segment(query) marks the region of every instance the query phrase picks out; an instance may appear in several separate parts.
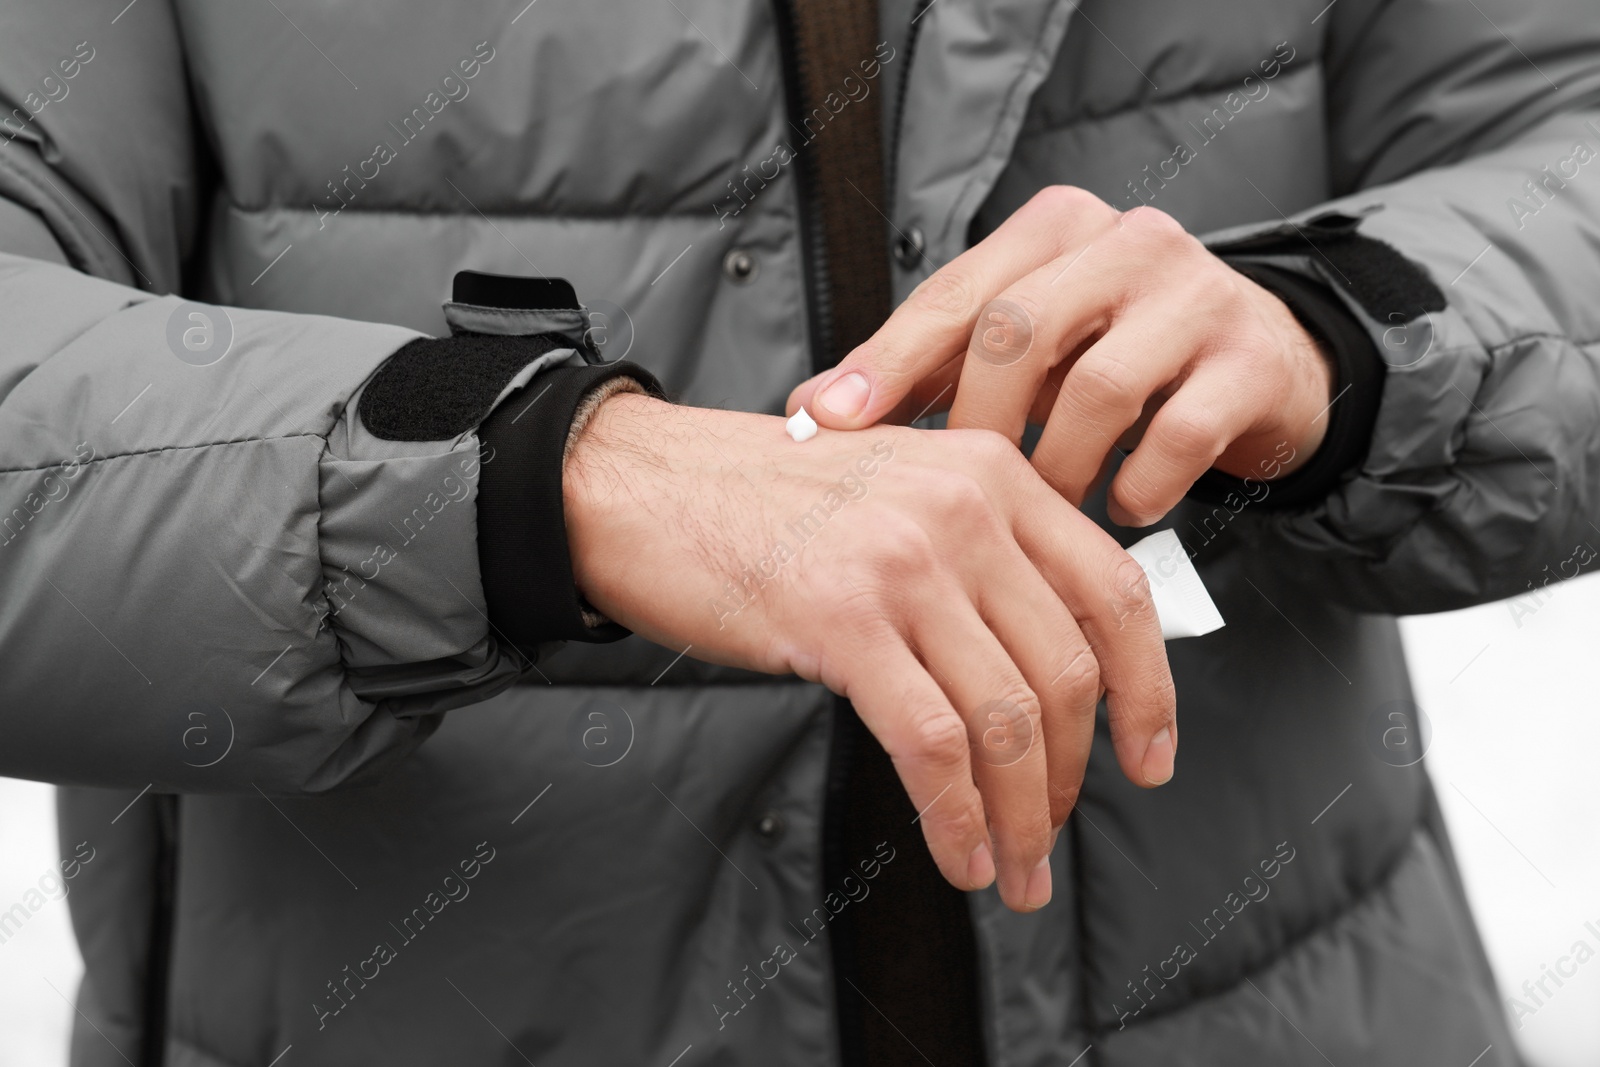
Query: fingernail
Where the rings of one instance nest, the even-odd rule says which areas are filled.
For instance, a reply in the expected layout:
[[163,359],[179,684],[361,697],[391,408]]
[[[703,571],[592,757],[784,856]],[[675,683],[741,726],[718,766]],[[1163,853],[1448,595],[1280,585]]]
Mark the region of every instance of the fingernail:
[[825,388],[817,399],[818,403],[832,413],[844,418],[854,418],[865,408],[870,392],[870,385],[863,374],[852,372],[838,379]]
[[984,889],[994,881],[996,875],[994,862],[987,842],[982,842],[974,849],[969,858],[967,874],[969,885],[973,890]]
[[1024,905],[1031,909],[1041,908],[1049,902],[1053,894],[1053,884],[1048,853],[1034,869],[1029,876],[1024,896]]
[[1164,727],[1151,738],[1142,762],[1141,771],[1147,782],[1152,785],[1162,785],[1169,781],[1174,774],[1175,745],[1170,727]]
[[1111,499],[1107,504],[1108,517],[1117,525],[1129,528],[1143,528],[1154,524],[1161,516],[1149,517],[1135,513]]

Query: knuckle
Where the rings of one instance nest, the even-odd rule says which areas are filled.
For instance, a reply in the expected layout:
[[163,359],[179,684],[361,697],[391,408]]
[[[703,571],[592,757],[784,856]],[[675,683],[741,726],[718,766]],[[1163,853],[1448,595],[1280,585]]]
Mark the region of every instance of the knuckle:
[[1001,297],[990,303],[989,308],[999,313],[1008,313],[1013,320],[1021,320],[1016,323],[1018,328],[1032,333],[1049,313],[1049,309],[1039,292],[1031,287],[1019,286],[1003,293]]
[[1107,594],[1107,606],[1113,618],[1120,620],[1141,617],[1154,611],[1150,582],[1148,576],[1138,562],[1131,557],[1126,555],[1114,568],[1111,575],[1111,584]]
[[994,430],[974,428],[955,431],[961,435],[960,443],[962,450],[981,470],[988,471],[1002,470],[1012,466],[1021,456],[1019,449],[1004,435]]
[[966,726],[957,716],[947,712],[929,712],[918,719],[909,732],[908,749],[902,756],[924,766],[953,772],[965,762],[968,748],[968,736]]
[[1086,646],[1061,674],[1054,684],[1057,691],[1074,708],[1098,704],[1101,688],[1101,677],[1098,663]]
[[961,514],[972,514],[988,510],[988,497],[982,485],[977,478],[963,472],[950,472],[944,480],[941,495],[946,506]]
[[1122,411],[1142,406],[1143,400],[1136,378],[1125,364],[1110,359],[1082,360],[1069,374],[1069,383],[1074,377],[1079,391],[1095,405],[1115,411]]
[[986,833],[981,801],[974,795],[967,803],[953,804],[948,797],[936,803],[924,813],[923,821],[928,831],[957,842],[968,842]]
[[936,498],[942,527],[960,531],[967,537],[981,543],[990,543],[997,539],[1004,527],[983,484],[976,478],[964,472],[950,472],[943,478]]
[[1218,419],[1209,412],[1194,408],[1184,408],[1173,412],[1163,420],[1162,433],[1168,450],[1182,460],[1213,460],[1222,450],[1222,430]]
[[1064,249],[1071,243],[1070,234],[1081,231],[1086,223],[1092,228],[1110,227],[1119,217],[1119,212],[1093,193],[1080,187],[1065,185],[1055,185],[1044,188],[1033,196],[1023,210],[1037,217],[1036,221],[1060,248]]
[[1076,213],[1087,210],[1110,211],[1109,206],[1095,194],[1083,188],[1071,185],[1059,184],[1045,187],[1031,198],[1030,204],[1053,215]]
[[908,297],[908,302],[919,309],[954,318],[964,317],[969,314],[975,302],[975,285],[961,269],[951,265],[937,271],[921,282]]
[[876,525],[877,535],[873,540],[874,548],[868,558],[879,576],[895,579],[907,573],[926,574],[934,568],[938,558],[938,552],[931,535],[921,524],[900,516],[887,517]]
[[1015,719],[1014,727],[1024,727],[1027,732],[1021,736],[1032,738],[1040,736],[1043,720],[1043,709],[1041,699],[1019,674],[1007,679],[994,703],[1004,708],[1006,717]]
[[1189,236],[1188,232],[1175,218],[1160,209],[1147,205],[1140,205],[1122,214],[1122,226],[1131,233],[1147,239],[1165,242],[1177,242]]
[[996,363],[1007,365],[1017,362],[1029,354],[1044,312],[1041,302],[1032,294],[1018,290],[989,301],[980,312],[969,347]]

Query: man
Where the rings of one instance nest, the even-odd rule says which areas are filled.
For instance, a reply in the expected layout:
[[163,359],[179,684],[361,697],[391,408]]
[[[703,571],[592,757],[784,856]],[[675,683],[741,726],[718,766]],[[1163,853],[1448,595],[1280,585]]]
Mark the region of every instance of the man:
[[[1511,595],[1592,530],[1600,309],[1600,22],[1583,1],[1070,4],[1027,0],[796,4],[224,5],[148,0],[121,10],[29,2],[5,16],[0,307],[4,307],[0,772],[62,783],[62,841],[96,849],[70,896],[85,963],[73,1062],[193,1063],[1516,1063],[1419,755],[1393,616]],[[1157,521],[1179,531],[1229,625],[1163,652],[1147,586],[1120,546]],[[781,432],[786,400],[826,427],[803,445]],[[951,430],[894,426],[948,408]]]

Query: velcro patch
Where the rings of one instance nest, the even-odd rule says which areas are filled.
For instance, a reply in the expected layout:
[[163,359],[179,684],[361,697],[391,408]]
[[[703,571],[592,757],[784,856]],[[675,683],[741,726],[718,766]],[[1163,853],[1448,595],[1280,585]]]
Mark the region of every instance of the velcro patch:
[[1412,320],[1424,312],[1444,311],[1447,306],[1446,297],[1426,271],[1390,244],[1359,232],[1360,218],[1330,212],[1297,226],[1287,223],[1249,237],[1211,247],[1219,256],[1303,253],[1308,242],[1323,262],[1331,267],[1335,284],[1350,294],[1371,318],[1381,323]]
[[464,334],[445,338],[419,338],[403,346],[390,357],[367,384],[358,411],[367,429],[381,439],[403,441],[447,440],[475,428],[488,415],[499,395],[529,363],[555,349],[571,347],[570,342],[555,335],[511,336]]

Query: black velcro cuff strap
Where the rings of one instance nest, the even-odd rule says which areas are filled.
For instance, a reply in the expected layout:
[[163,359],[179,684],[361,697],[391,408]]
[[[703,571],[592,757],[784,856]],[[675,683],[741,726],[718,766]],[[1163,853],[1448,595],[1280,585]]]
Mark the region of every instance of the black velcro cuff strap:
[[560,640],[599,642],[618,640],[630,632],[614,622],[592,627],[585,620],[586,605],[576,587],[565,521],[562,482],[566,441],[576,413],[590,392],[618,376],[634,379],[651,395],[666,400],[665,392],[652,374],[635,364],[621,361],[597,366],[563,366],[542,371],[529,384],[511,395],[483,422],[478,432],[486,450],[478,488],[478,553],[489,618],[497,634],[532,659],[539,645]]
[[365,428],[381,439],[407,441],[449,440],[473,429],[484,419],[503,390],[532,362],[560,348],[571,348],[571,342],[557,335],[509,336],[462,334],[447,338],[417,338],[396,351],[365,386],[358,411]]
[[[1321,446],[1307,463],[1287,476],[1271,481],[1265,495],[1246,484],[1246,480],[1211,469],[1196,482],[1187,495],[1201,502],[1231,506],[1230,500],[1247,499],[1263,510],[1297,510],[1316,504],[1358,468],[1367,456],[1382,394],[1386,367],[1366,328],[1325,284],[1291,271],[1228,259],[1230,265],[1284,301],[1299,321],[1331,357],[1335,365],[1334,400],[1327,413],[1329,424]],[[1265,479],[1253,479],[1259,486]]]
[[1297,225],[1289,222],[1247,237],[1210,245],[1210,251],[1238,267],[1235,256],[1304,255],[1310,249],[1319,265],[1325,265],[1331,277],[1375,322],[1386,325],[1413,319],[1424,313],[1442,311],[1447,307],[1446,297],[1425,269],[1388,243],[1360,232],[1361,219],[1338,213],[1327,213]]

